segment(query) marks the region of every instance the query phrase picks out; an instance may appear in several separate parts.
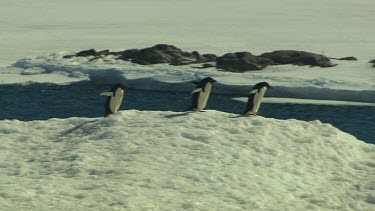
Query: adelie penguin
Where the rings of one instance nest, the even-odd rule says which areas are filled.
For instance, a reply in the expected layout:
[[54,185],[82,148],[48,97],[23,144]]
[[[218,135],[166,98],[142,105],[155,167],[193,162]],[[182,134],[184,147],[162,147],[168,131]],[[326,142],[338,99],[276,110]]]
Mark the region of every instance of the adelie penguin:
[[217,82],[217,81],[210,77],[207,77],[198,82],[196,81],[191,83],[195,86],[195,88],[192,93],[193,94],[192,99],[192,106],[187,110],[198,112],[198,111],[202,111],[205,107],[209,98],[213,83]]
[[107,96],[107,98],[105,104],[105,114],[104,116],[106,117],[111,114],[113,114],[118,111],[121,105],[123,99],[124,89],[125,91],[125,86],[119,83],[117,83],[112,87],[110,92],[103,92],[98,95],[103,96]]
[[250,93],[247,103],[246,109],[244,113],[244,115],[257,115],[264,95],[267,90],[268,89],[272,87],[266,82],[260,82],[255,85]]

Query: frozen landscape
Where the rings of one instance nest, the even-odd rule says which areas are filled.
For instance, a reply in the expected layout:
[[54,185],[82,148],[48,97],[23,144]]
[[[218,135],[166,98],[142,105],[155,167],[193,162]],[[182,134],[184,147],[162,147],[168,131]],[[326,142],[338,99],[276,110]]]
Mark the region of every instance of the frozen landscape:
[[33,210],[276,210],[371,210],[375,202],[373,174],[374,164],[374,145],[367,144],[329,125],[317,121],[307,122],[295,120],[281,120],[260,117],[250,118],[211,110],[201,113],[168,112],[127,110],[119,112],[110,118],[75,118],[25,122],[14,120],[5,120],[0,122],[1,154],[1,207],[5,210],[22,210],[27,208]]
[[[272,0],[253,2],[242,0],[227,1],[125,0],[84,0],[80,1],[18,0],[2,0],[0,4],[0,107],[0,210],[259,210],[375,210],[375,116],[375,68],[368,62],[375,58],[375,31],[372,26],[375,21],[374,0],[334,0],[330,1]],[[221,55],[230,52],[248,51],[256,55],[271,51],[287,49],[313,52],[336,58],[355,56],[359,61],[333,61],[338,66],[326,68],[290,65],[269,66],[262,70],[237,73],[219,71],[214,68],[197,69],[195,65],[174,66],[166,64],[140,65],[108,56],[93,60],[89,57],[62,58],[85,49],[115,50],[149,47],[159,43],[173,44],[184,50]],[[206,112],[196,113],[183,112],[190,102],[191,81],[201,79],[209,75],[217,80]],[[264,116],[246,117],[239,115],[251,87],[261,81],[266,81],[274,87],[267,92],[261,110]],[[102,117],[104,99],[96,95],[118,81],[128,86],[121,111],[107,118]]]

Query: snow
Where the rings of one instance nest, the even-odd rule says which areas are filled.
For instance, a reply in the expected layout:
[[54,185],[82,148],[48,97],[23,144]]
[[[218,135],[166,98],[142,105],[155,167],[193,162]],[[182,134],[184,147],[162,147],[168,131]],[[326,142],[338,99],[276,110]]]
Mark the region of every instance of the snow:
[[372,26],[375,21],[374,8],[375,2],[371,0],[354,1],[350,0],[333,0],[329,1],[321,0],[312,1],[288,0],[281,1],[273,0],[250,2],[245,0],[223,1],[206,0],[202,1],[196,0],[185,1],[167,0],[128,0],[124,1],[114,0],[82,0],[78,2],[73,0],[60,1],[38,0],[32,2],[25,0],[12,1],[8,0],[2,0],[0,4],[0,24],[1,28],[0,37],[0,45],[7,53],[2,53],[0,63],[7,65],[22,57],[37,56],[46,53],[51,53],[63,51],[75,51],[92,48],[101,49],[140,48],[159,43],[166,43],[173,44],[187,50],[200,50],[220,54],[227,52],[248,50],[256,54],[279,49],[290,49],[311,51],[337,57],[356,56],[364,60],[374,59],[373,55],[375,46],[373,39],[375,31]]
[[144,209],[161,210],[265,210],[279,209],[302,210],[320,209],[325,210],[369,210],[374,207],[373,176],[375,146],[358,140],[354,137],[320,121],[307,122],[295,120],[281,120],[259,117],[244,117],[212,110],[198,113],[170,112],[126,110],[119,112],[108,118],[76,118],[23,122],[15,120],[0,121],[0,134],[2,152],[0,162],[1,169],[0,206],[4,209],[21,210],[25,209],[52,210],[140,210]]
[[[366,143],[330,125],[318,121],[280,120],[258,116],[253,118],[211,110],[199,113],[123,110],[108,118],[74,118],[37,121],[0,120],[0,210],[375,210],[375,180],[374,175],[375,145]],[[302,1],[298,0],[233,1],[111,0],[68,0],[62,1],[40,0],[1,0],[0,5],[0,84],[56,83],[63,84],[90,80],[94,84],[112,84],[119,82],[135,89],[192,92],[191,81],[210,76],[219,81],[213,88],[213,92],[245,97],[253,85],[266,80],[273,88],[266,93],[265,102],[286,102],[372,106],[375,102],[375,69],[367,62],[374,58],[374,43],[375,0],[329,0]],[[331,68],[314,68],[286,65],[268,67],[264,70],[245,73],[220,72],[214,69],[197,69],[190,65],[177,67],[164,64],[145,66],[138,65],[108,57],[89,62],[89,58],[61,59],[65,55],[91,48],[116,50],[148,47],[160,43],[172,44],[184,50],[221,55],[228,52],[249,51],[256,55],[274,50],[287,49],[308,51],[334,57],[356,56],[359,61],[334,61],[339,65]],[[315,99],[305,101],[290,98]]]
[[83,80],[89,80],[83,76],[81,77],[74,77],[66,73],[59,73],[54,72],[48,73],[45,69],[39,68],[28,68],[6,67],[0,67],[0,85],[5,84],[20,84],[43,83],[50,83],[63,84],[67,84],[75,82],[79,82]]

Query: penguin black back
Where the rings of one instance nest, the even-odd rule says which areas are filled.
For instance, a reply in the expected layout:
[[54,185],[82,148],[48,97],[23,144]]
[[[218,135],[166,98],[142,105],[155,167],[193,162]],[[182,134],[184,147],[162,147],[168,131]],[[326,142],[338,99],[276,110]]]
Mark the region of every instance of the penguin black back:
[[217,81],[210,77],[207,77],[198,82],[196,81],[195,81],[191,83],[195,86],[195,88],[192,93],[192,105],[188,110],[196,111],[200,111],[205,107],[209,97],[211,91],[211,87],[212,83],[218,82]]

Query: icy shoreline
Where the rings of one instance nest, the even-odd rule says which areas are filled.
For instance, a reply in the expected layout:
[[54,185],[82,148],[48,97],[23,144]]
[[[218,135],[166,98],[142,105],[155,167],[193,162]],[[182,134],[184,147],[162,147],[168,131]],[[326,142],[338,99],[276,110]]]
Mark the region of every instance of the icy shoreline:
[[[13,64],[12,68],[21,68],[18,73],[20,77],[26,76],[30,81],[30,77],[46,79],[56,77],[56,81],[73,82],[83,80],[90,80],[95,84],[113,84],[119,82],[124,84],[129,88],[149,90],[191,92],[191,82],[209,76],[214,77],[218,82],[213,89],[214,93],[232,94],[246,96],[252,86],[261,81],[266,81],[274,87],[266,94],[271,97],[292,98],[349,101],[375,103],[375,90],[373,69],[368,63],[358,62],[339,61],[339,66],[328,68],[312,68],[289,65],[284,65],[268,67],[264,70],[241,73],[220,72],[213,68],[203,69],[195,69],[194,65],[174,66],[165,64],[149,65],[139,65],[126,61],[120,61],[111,56],[90,61],[91,57],[85,57],[66,59],[61,58],[68,53],[63,52],[32,58],[22,59]],[[6,73],[11,74],[12,70]]]

